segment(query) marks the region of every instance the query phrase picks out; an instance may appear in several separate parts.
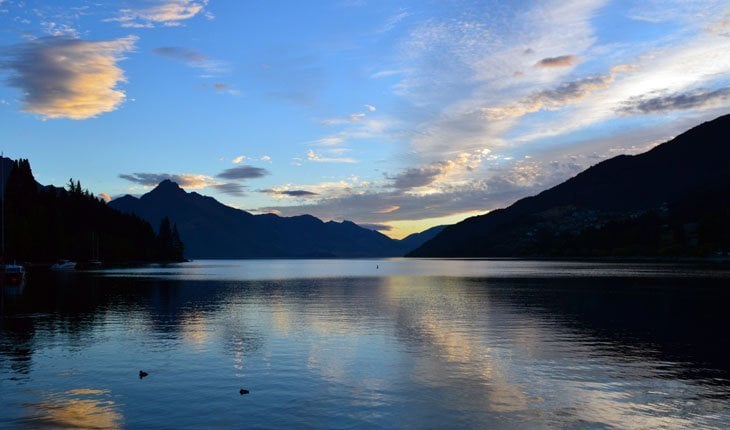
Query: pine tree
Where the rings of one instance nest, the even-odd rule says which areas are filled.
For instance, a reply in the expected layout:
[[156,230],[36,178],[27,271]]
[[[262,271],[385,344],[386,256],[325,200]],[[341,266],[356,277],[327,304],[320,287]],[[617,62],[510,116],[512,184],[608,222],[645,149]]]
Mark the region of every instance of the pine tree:
[[169,218],[166,216],[161,219],[158,235],[158,243],[160,258],[164,260],[172,260],[173,250],[173,239],[171,227]]
[[172,240],[173,256],[174,260],[179,261],[184,261],[184,245],[180,237],[176,222],[175,224],[174,222],[172,230]]

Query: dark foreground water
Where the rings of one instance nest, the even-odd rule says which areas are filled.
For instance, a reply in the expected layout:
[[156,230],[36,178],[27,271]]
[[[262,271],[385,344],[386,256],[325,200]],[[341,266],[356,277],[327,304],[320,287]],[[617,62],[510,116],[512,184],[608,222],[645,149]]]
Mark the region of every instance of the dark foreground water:
[[[174,266],[61,275],[34,273],[24,291],[4,293],[0,323],[0,427],[7,428],[218,428],[727,428],[730,424],[730,272],[716,267],[503,261],[430,261],[426,260],[280,261],[201,261]],[[141,368],[150,374],[142,380],[137,376]]]

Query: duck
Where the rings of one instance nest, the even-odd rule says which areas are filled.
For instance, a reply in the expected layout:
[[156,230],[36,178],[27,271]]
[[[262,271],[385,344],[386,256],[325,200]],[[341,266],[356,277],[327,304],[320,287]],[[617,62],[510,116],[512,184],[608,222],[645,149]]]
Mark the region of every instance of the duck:
[[248,390],[244,389],[240,389],[239,394],[242,395],[248,394],[251,392]]
[[148,373],[142,370],[140,370],[139,373],[139,378],[141,379],[149,375],[148,374]]

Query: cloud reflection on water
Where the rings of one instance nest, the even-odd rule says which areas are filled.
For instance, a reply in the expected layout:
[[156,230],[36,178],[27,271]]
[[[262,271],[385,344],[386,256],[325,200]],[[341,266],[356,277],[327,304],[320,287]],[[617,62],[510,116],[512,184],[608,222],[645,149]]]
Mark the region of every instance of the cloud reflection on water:
[[123,416],[118,407],[112,399],[111,392],[107,390],[84,388],[71,390],[65,392],[49,394],[40,402],[26,405],[28,416],[26,420],[31,428],[71,428],[94,429],[117,429],[123,427]]

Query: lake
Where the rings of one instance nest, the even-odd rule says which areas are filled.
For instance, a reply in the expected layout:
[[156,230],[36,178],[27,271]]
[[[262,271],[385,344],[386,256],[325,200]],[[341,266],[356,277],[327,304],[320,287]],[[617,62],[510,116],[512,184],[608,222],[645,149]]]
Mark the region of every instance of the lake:
[[0,428],[220,428],[727,428],[730,424],[730,311],[730,273],[726,266],[640,263],[551,262],[507,260],[283,260],[197,261],[174,265],[61,274],[32,272],[24,290],[3,293],[0,324]]

